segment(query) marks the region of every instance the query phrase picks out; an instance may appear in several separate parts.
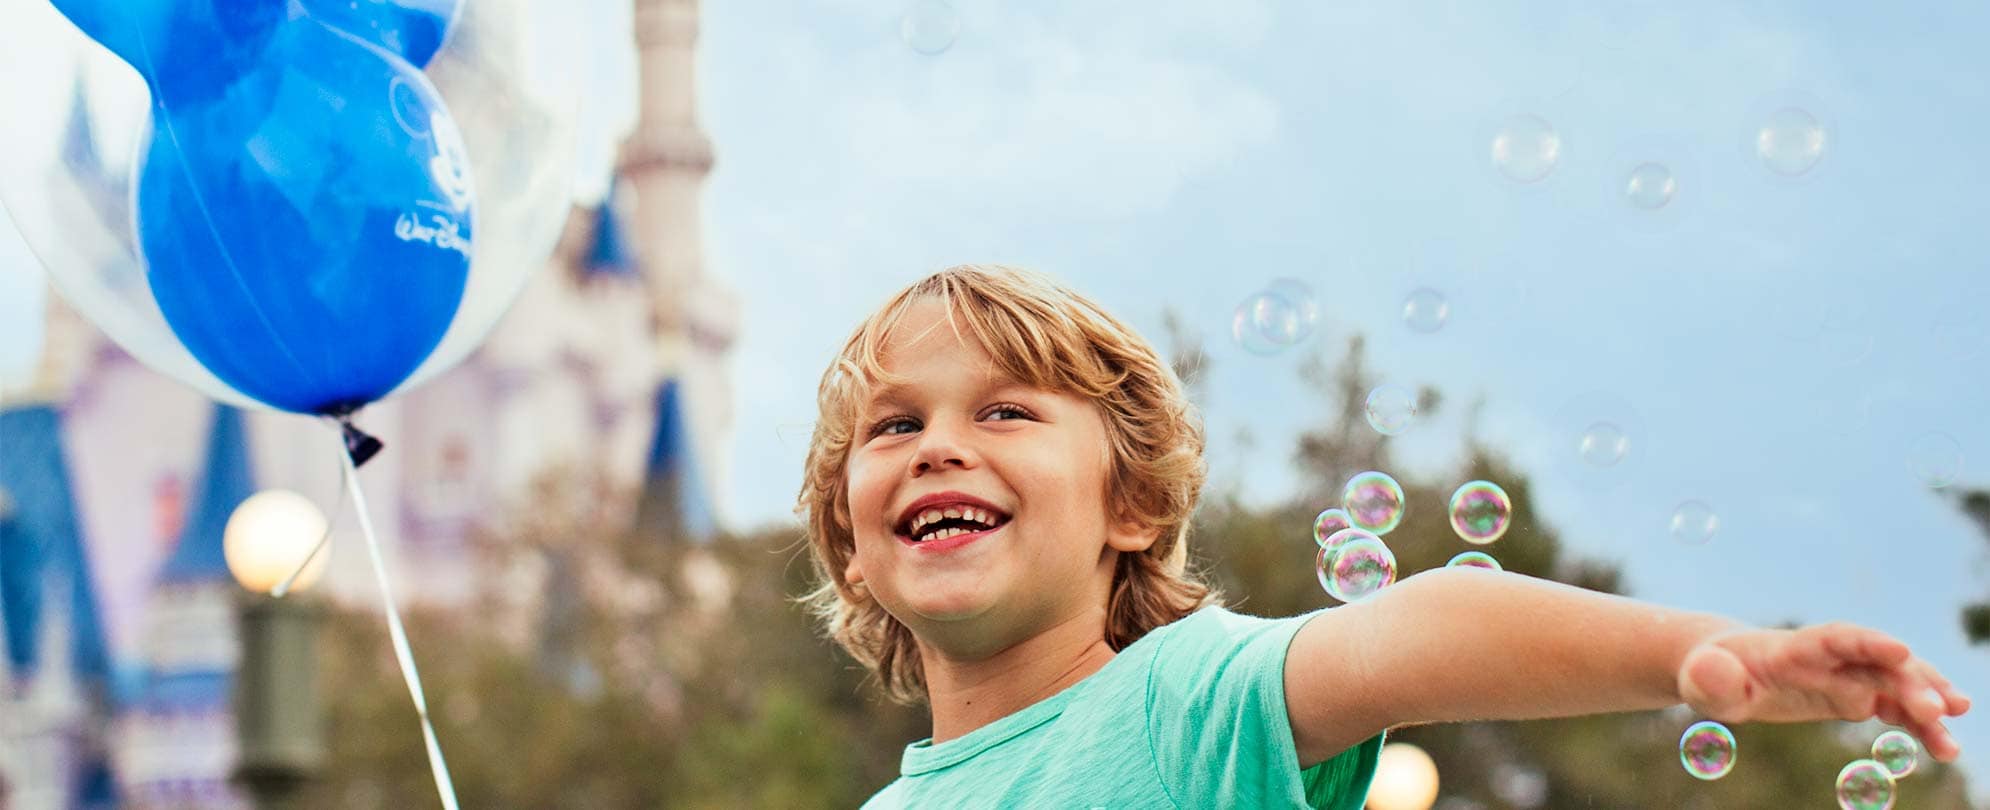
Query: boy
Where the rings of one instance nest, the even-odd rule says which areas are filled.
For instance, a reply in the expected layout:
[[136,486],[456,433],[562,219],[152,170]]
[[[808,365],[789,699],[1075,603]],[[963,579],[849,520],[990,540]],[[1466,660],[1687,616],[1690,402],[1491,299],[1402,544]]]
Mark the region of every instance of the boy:
[[1841,624],[1771,631],[1497,571],[1452,568],[1417,574],[1357,604],[1276,620],[1237,615],[1185,570],[1187,526],[1203,481],[1202,432],[1173,372],[1144,339],[1090,301],[1035,273],[972,266],[948,269],[906,288],[860,326],[824,377],[800,502],[821,584],[807,599],[831,637],[876,673],[895,699],[928,702],[934,734],[906,748],[900,776],[865,807],[924,807],[1361,807],[1386,729],[1413,723],[1530,718],[1651,709],[1683,702],[1721,722],[1879,719],[1907,728],[1942,762],[1960,752],[1940,718],[1965,712],[1970,702],[1903,644],[1878,632]]

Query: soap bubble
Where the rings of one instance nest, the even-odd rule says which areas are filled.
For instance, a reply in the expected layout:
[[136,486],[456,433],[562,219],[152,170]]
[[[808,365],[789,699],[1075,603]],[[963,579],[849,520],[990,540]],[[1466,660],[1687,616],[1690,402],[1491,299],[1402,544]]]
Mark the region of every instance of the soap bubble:
[[1496,169],[1508,179],[1518,183],[1528,184],[1538,182],[1546,178],[1554,171],[1562,153],[1562,140],[1553,127],[1540,117],[1532,114],[1519,114],[1507,119],[1497,130],[1490,145],[1491,159]]
[[1603,467],[1611,466],[1622,460],[1630,450],[1630,439],[1623,428],[1609,421],[1597,421],[1589,425],[1582,433],[1578,441],[1578,452],[1582,459],[1591,465]]
[[1881,734],[1874,742],[1871,750],[1872,760],[1879,763],[1896,779],[1913,773],[1918,763],[1919,747],[1917,742],[1911,735],[1899,730],[1890,730]]
[[1385,472],[1365,471],[1352,477],[1343,488],[1343,505],[1355,526],[1379,535],[1388,533],[1400,523],[1406,510],[1405,495],[1399,483]]
[[1413,330],[1420,333],[1429,334],[1440,330],[1448,320],[1450,312],[1447,299],[1442,292],[1425,287],[1414,290],[1405,298],[1403,306],[1403,320]]
[[1948,487],[1959,478],[1963,463],[1963,454],[1960,444],[1950,435],[1936,431],[1921,433],[1910,442],[1906,451],[1907,464],[1911,472],[1922,485],[1937,489]]
[[1321,560],[1329,558],[1342,546],[1353,540],[1367,538],[1380,539],[1376,534],[1357,527],[1351,527],[1336,531],[1320,542],[1320,550],[1325,553]]
[[1354,602],[1365,598],[1394,582],[1397,574],[1396,558],[1384,542],[1372,535],[1351,537],[1330,550],[1322,549],[1316,561],[1316,572],[1323,588],[1328,595],[1342,602]]
[[1671,518],[1669,527],[1671,536],[1679,542],[1691,545],[1700,545],[1706,543],[1717,533],[1719,526],[1719,519],[1712,507],[1701,501],[1688,499],[1677,506]]
[[1460,486],[1449,501],[1449,513],[1451,525],[1460,538],[1478,545],[1489,544],[1499,539],[1509,529],[1512,510],[1511,500],[1503,488],[1489,481],[1475,480]]
[[1770,111],[1759,123],[1756,129],[1754,144],[1756,154],[1766,168],[1784,177],[1798,177],[1812,170],[1824,158],[1829,138],[1824,124],[1809,111],[1797,106],[1783,106]]
[[1625,178],[1622,191],[1626,201],[1636,208],[1647,210],[1656,210],[1664,207],[1671,202],[1677,189],[1677,181],[1672,171],[1664,163],[1648,161],[1634,166]]
[[1324,510],[1318,514],[1313,525],[1313,534],[1317,545],[1323,549],[1327,547],[1329,539],[1337,533],[1354,527],[1350,517],[1344,509],[1336,507]]
[[1297,343],[1307,330],[1302,326],[1300,309],[1282,297],[1268,292],[1258,292],[1239,304],[1233,316],[1232,334],[1237,343],[1248,352],[1261,356],[1276,354]]
[[908,46],[918,53],[929,56],[941,54],[951,48],[956,41],[961,29],[961,19],[957,11],[948,3],[943,0],[918,0],[903,16],[900,27],[901,37]]
[[1680,738],[1680,756],[1682,764],[1690,775],[1702,780],[1717,780],[1728,774],[1734,766],[1737,756],[1737,742],[1732,732],[1720,723],[1712,721],[1701,721],[1690,726]]
[[1837,776],[1836,793],[1839,806],[1845,810],[1890,810],[1894,805],[1896,790],[1895,780],[1886,767],[1871,759],[1860,759],[1847,764]]
[[1503,569],[1496,559],[1489,554],[1481,551],[1466,551],[1455,556],[1447,562],[1446,567],[1473,567],[1499,571]]
[[1416,393],[1402,386],[1385,384],[1372,389],[1365,402],[1365,412],[1369,425],[1382,435],[1394,436],[1409,428],[1416,418],[1418,401]]

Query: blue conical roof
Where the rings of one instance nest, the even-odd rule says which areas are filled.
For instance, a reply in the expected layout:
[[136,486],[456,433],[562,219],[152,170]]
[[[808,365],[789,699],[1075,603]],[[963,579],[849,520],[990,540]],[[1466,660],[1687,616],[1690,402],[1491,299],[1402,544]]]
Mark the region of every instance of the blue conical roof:
[[190,582],[229,578],[223,550],[223,533],[227,522],[236,507],[254,493],[254,477],[249,456],[242,413],[239,409],[216,404],[201,473],[195,485],[193,506],[174,551],[162,566],[158,576],[160,582]]
[[[69,669],[78,679],[102,681],[109,667],[88,561],[83,548],[61,432],[61,416],[51,404],[33,404],[0,409],[0,502],[0,584],[0,617],[4,617],[5,651],[12,672],[32,675],[48,657],[65,651],[40,650],[42,624],[65,613],[69,626]],[[67,605],[49,603],[51,599],[67,600]]]
[[[659,387],[656,397],[656,424],[646,467],[642,505],[638,520],[645,526],[671,525],[681,527],[688,539],[701,540],[708,538],[715,530],[715,522],[689,433],[688,421],[684,414],[679,381],[667,378]],[[655,509],[674,508],[677,515],[657,515]]]
[[637,273],[637,264],[626,243],[620,216],[614,204],[616,191],[612,188],[596,210],[593,237],[584,264],[587,271],[592,274],[619,276],[628,276]]

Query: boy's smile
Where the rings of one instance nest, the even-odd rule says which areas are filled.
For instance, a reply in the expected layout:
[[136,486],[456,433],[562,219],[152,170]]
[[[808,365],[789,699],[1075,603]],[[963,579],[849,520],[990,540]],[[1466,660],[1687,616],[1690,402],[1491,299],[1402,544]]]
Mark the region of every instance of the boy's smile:
[[862,584],[926,646],[968,658],[994,654],[1052,624],[1079,619],[1102,623],[1116,550],[1138,551],[1155,536],[1107,520],[1106,484],[1110,457],[1104,421],[1094,403],[1071,394],[1045,390],[1011,379],[970,335],[956,335],[942,301],[930,298],[913,303],[882,353],[885,369],[904,378],[900,385],[881,387],[859,414],[847,466],[849,511],[856,546],[845,576]]

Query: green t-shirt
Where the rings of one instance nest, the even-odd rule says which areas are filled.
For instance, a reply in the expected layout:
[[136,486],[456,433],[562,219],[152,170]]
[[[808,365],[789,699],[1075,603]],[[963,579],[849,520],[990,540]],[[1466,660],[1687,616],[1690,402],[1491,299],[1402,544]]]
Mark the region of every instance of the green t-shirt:
[[1323,810],[1361,810],[1384,741],[1381,734],[1301,772],[1286,706],[1283,677],[1288,644],[1312,614],[1269,620],[1208,606],[1172,624],[1154,630],[1125,649],[1099,671],[1055,695],[954,740],[934,746],[929,738],[908,746],[901,760],[901,776],[864,805],[865,810],[900,808],[1319,808]]

